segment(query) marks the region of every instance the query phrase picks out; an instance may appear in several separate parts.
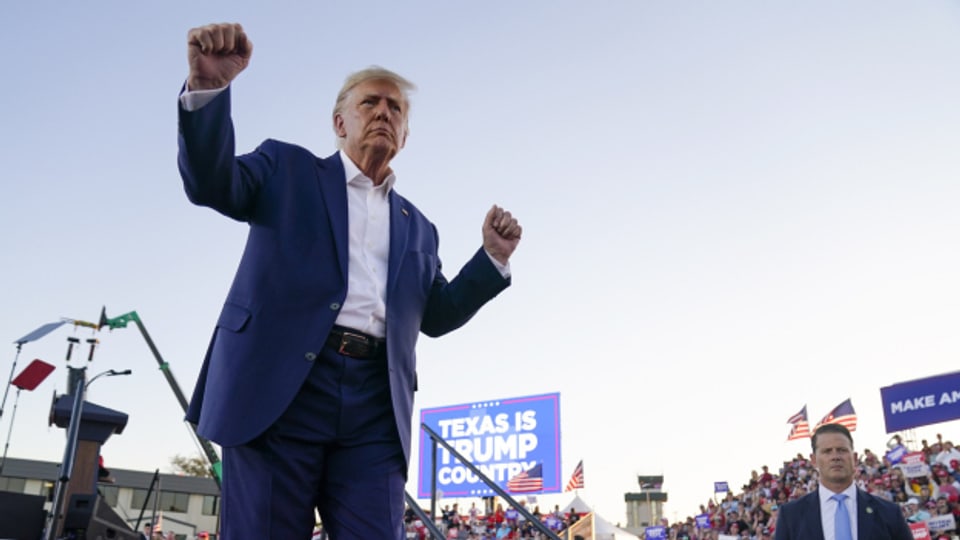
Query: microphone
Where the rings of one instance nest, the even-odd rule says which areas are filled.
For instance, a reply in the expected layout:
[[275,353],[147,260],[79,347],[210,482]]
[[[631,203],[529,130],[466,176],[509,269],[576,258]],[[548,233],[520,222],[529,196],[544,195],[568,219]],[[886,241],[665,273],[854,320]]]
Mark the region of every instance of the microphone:
[[128,369],[121,371],[112,370],[112,369],[107,372],[108,376],[128,375],[132,374],[132,369]]

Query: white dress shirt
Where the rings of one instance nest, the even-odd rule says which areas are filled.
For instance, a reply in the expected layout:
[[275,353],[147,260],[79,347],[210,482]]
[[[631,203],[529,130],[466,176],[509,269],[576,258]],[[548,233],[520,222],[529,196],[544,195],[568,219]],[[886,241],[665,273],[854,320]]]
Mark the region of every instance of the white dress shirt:
[[340,155],[344,167],[348,204],[348,279],[347,294],[336,320],[336,324],[379,337],[386,336],[386,289],[389,254],[390,224],[390,207],[388,195],[396,179],[392,172],[379,186],[374,186],[373,180],[363,174],[342,149]]
[[[836,501],[829,498],[836,494],[836,493],[828,489],[821,484],[818,489],[819,495],[821,515],[821,522],[825,540],[836,540],[835,529],[835,521],[837,505]],[[852,529],[851,534],[852,540],[858,540],[857,529],[858,529],[857,512],[857,490],[856,483],[851,483],[851,485],[841,492],[847,496],[844,502],[848,512]]]

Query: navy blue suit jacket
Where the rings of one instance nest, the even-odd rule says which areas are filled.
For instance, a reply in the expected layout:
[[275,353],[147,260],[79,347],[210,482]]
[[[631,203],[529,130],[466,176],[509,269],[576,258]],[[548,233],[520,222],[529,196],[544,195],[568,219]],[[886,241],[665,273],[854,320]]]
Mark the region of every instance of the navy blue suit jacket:
[[[305,380],[336,319],[347,292],[348,218],[345,172],[338,153],[323,160],[300,147],[268,139],[251,153],[235,158],[234,132],[230,114],[230,89],[194,113],[180,109],[178,162],[188,199],[249,224],[249,234],[239,267],[216,325],[186,418],[197,425],[199,434],[227,447],[246,443],[265,431],[286,409]],[[509,285],[480,248],[455,279],[448,282],[441,271],[436,228],[408,200],[390,191],[390,241],[386,301],[387,358],[393,411],[405,456],[409,461],[413,399],[417,384],[415,346],[420,332],[436,337],[464,325],[483,304]]]
[[[857,528],[859,540],[913,540],[913,536],[899,507],[894,503],[878,498],[858,489],[857,494]],[[775,533],[775,540],[824,540],[821,517],[819,493],[817,490],[780,507]]]

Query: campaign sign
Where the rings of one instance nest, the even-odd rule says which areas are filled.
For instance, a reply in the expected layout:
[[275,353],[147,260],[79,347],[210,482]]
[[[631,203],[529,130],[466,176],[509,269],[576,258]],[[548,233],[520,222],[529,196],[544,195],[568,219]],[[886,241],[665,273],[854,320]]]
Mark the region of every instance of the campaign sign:
[[909,465],[920,464],[925,463],[926,459],[925,454],[921,451],[907,453],[902,456],[902,463]]
[[931,538],[930,531],[925,522],[920,522],[918,523],[910,523],[909,527],[913,536],[914,540],[930,540]]
[[655,526],[651,527],[645,527],[645,540],[666,540],[667,537],[666,532],[666,528],[661,526]]
[[954,420],[960,418],[960,371],[933,377],[905,382],[886,387],[880,389],[884,412],[885,424],[887,433],[915,428],[921,426]]
[[930,473],[930,467],[924,463],[902,463],[897,465],[902,471],[905,478],[914,478],[928,476]]
[[[547,394],[471,403],[421,410],[421,423],[427,425],[497,485],[507,491],[507,482],[520,473],[541,465],[542,489],[534,489],[538,493],[560,493],[562,489],[561,476],[559,393]],[[495,494],[481,479],[441,445],[438,445],[437,463],[433,464],[432,439],[421,429],[419,454],[418,497],[429,498],[432,478],[436,473],[437,487],[447,497],[483,496]],[[533,479],[528,478],[523,484],[528,487]]]
[[699,515],[695,516],[695,521],[697,529],[710,529],[711,527],[710,523],[709,514],[704,513]]
[[953,514],[947,514],[941,515],[934,516],[925,521],[928,527],[931,531],[945,531],[954,530],[956,527],[956,522]]
[[728,482],[724,481],[718,481],[714,483],[714,489],[715,493],[719,493],[728,492],[729,490]]
[[898,445],[887,452],[885,456],[892,464],[896,464],[901,462],[904,458],[907,453],[907,449],[902,445]]

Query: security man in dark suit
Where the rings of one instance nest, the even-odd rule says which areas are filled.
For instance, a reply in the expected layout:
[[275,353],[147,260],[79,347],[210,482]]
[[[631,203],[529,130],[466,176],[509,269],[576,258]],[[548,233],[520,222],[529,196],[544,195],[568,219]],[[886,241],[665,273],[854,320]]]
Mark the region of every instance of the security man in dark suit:
[[845,426],[838,424],[826,424],[818,427],[812,437],[812,463],[819,474],[819,489],[785,505],[780,508],[775,534],[775,540],[913,540],[913,536],[899,508],[893,503],[873,496],[857,488],[854,479],[857,464],[851,434]]

